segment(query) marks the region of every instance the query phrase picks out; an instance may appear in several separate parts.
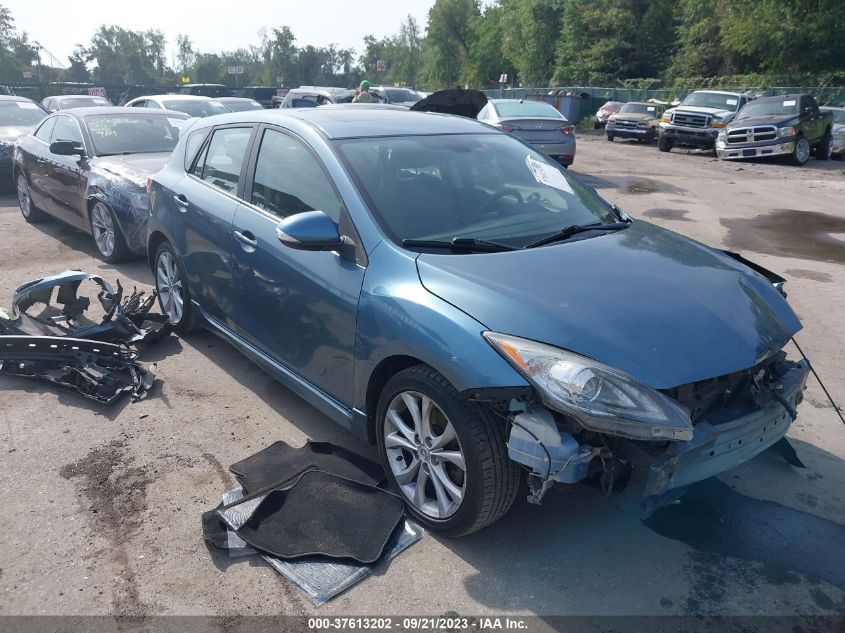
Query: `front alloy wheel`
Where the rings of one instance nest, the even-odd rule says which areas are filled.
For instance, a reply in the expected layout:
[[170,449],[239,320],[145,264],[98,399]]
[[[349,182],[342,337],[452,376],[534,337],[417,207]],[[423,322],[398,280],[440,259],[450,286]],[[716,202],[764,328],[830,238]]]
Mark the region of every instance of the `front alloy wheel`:
[[376,412],[376,437],[387,477],[392,488],[404,497],[409,515],[426,528],[453,536],[465,535],[483,528],[502,517],[513,503],[518,490],[519,468],[508,458],[506,443],[507,421],[462,395],[440,374],[430,367],[422,364],[403,369],[389,380],[381,392]]
[[430,397],[415,391],[404,391],[394,397],[388,408],[384,426],[384,443],[388,462],[395,480],[408,501],[420,512],[435,519],[445,519],[456,512],[464,498],[466,482],[466,465],[464,455],[452,424],[440,408]]
[[98,250],[103,260],[110,263],[118,263],[129,257],[130,253],[120,229],[115,220],[112,212],[106,204],[100,201],[96,201],[91,208],[90,218],[91,230]]

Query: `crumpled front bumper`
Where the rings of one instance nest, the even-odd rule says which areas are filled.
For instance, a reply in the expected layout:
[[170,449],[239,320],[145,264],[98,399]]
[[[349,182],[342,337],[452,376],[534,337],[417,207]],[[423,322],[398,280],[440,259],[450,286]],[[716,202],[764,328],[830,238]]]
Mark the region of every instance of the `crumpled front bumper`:
[[[779,401],[773,399],[761,408],[732,419],[723,412],[695,425],[693,438],[689,441],[671,443],[666,452],[650,461],[644,495],[651,498],[719,474],[752,458],[784,437],[792,423],[791,415]],[[779,392],[794,409],[802,400],[809,368],[808,363],[803,360],[798,362],[781,377]]]

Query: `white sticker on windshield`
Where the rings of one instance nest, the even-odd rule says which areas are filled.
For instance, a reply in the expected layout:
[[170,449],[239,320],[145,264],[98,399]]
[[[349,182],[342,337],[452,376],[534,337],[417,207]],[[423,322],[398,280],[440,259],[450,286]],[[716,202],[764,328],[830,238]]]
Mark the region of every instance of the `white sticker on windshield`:
[[796,105],[796,101],[794,100],[786,100],[783,102],[783,106],[786,107],[793,107]]
[[726,101],[727,105],[735,106],[738,102],[738,100],[733,98],[727,98]]
[[539,183],[544,184],[558,189],[574,195],[574,192],[566,179],[559,169],[545,163],[535,160],[530,154],[526,156],[526,164],[535,179]]
[[30,109],[39,109],[38,105],[34,103],[24,102],[16,102],[19,108]]

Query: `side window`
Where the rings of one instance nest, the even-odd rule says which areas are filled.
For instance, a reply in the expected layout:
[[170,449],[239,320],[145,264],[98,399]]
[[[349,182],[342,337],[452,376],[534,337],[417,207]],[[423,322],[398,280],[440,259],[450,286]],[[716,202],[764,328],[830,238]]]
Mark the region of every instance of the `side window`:
[[[204,129],[196,130],[189,134],[186,142],[185,159],[185,169],[190,170],[198,151],[207,137],[209,132],[208,128]],[[202,174],[194,174],[198,176]],[[202,161],[198,161],[200,164]]]
[[52,136],[52,141],[71,141],[78,144],[83,144],[81,132],[77,123],[74,119],[69,116],[57,116],[55,125]]
[[156,102],[153,100],[147,100],[146,103],[146,108],[155,109],[162,109],[160,105]]
[[52,117],[54,118],[49,118],[44,121],[35,133],[35,137],[44,142],[49,144],[52,132],[56,122],[56,117]]
[[248,143],[252,132],[252,128],[245,128],[225,128],[214,131],[211,140],[206,149],[202,160],[198,161],[197,168],[202,164],[200,175],[201,179],[233,195],[237,190],[241,171]]
[[147,100],[141,100],[140,101],[136,101],[130,105],[132,106],[130,107],[146,107],[146,106],[148,102]]
[[257,159],[251,198],[252,204],[282,218],[306,211],[321,210],[330,216],[335,222],[339,221],[342,204],[329,180],[317,159],[306,145],[297,139],[275,130],[270,129],[265,131]]

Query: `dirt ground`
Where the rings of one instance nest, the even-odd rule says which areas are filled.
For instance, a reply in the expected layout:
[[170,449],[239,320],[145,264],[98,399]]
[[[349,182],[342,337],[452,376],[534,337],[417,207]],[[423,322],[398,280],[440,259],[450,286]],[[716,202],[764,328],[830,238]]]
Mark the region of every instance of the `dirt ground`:
[[[229,559],[224,552],[208,550],[201,537],[200,513],[215,506],[234,481],[227,466],[280,439],[299,447],[312,437],[374,454],[215,336],[201,332],[183,339],[173,337],[143,353],[144,362],[157,361],[161,384],[148,400],[102,410],[73,394],[21,379],[0,379],[0,466],[4,540],[0,553],[0,614],[341,614],[621,614],[845,614],[845,430],[813,378],[790,436],[807,469],[793,468],[772,451],[720,477],[692,487],[682,501],[641,522],[636,487],[608,498],[595,488],[578,485],[553,489],[539,509],[520,499],[506,518],[480,533],[456,541],[429,535],[369,579],[319,609],[257,557]],[[716,246],[730,248],[785,276],[790,300],[805,326],[797,338],[840,403],[845,401],[845,163],[811,161],[802,169],[774,163],[719,162],[708,154],[674,151],[669,155],[633,142],[606,142],[600,134],[581,133],[574,170],[633,217],[653,222]],[[57,223],[25,225],[12,195],[0,197],[0,304],[8,306],[14,288],[28,280],[74,267],[97,273],[127,286],[149,287],[153,279],[143,260],[112,267],[96,259],[92,239]]]

